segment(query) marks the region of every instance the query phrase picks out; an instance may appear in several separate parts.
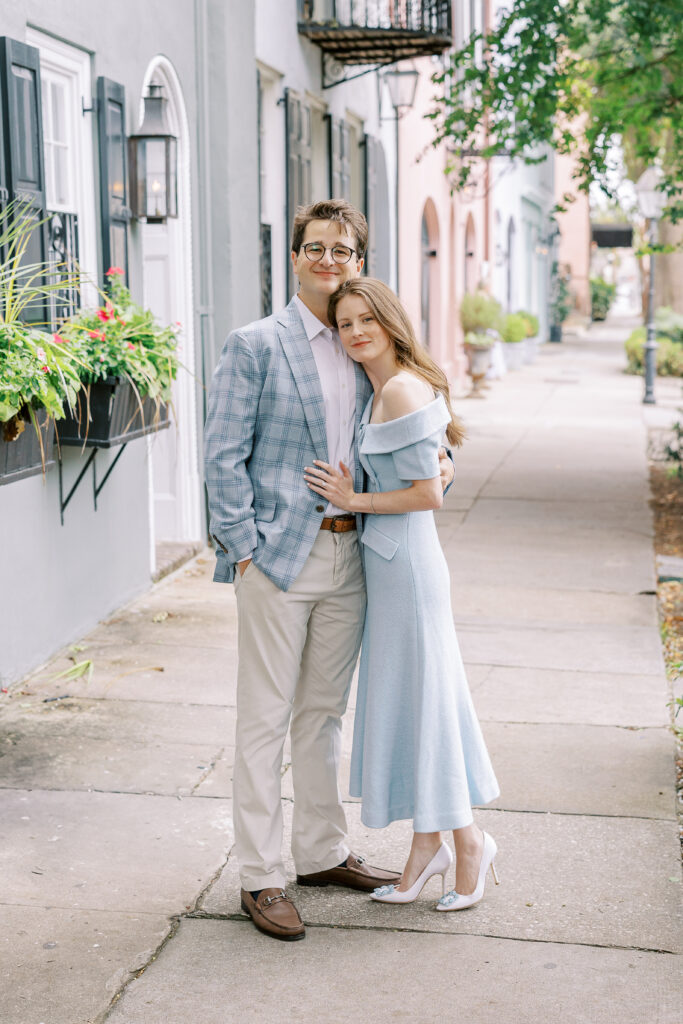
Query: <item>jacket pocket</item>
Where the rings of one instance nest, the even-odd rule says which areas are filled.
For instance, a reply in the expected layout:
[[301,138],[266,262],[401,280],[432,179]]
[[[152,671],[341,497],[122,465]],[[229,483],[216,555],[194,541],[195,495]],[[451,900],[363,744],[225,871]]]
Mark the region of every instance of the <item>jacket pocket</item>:
[[400,543],[382,532],[376,526],[367,523],[364,528],[361,538],[361,542],[386,560],[391,560],[395,554]]
[[276,509],[276,503],[255,507],[255,518],[257,522],[268,523],[273,521]]

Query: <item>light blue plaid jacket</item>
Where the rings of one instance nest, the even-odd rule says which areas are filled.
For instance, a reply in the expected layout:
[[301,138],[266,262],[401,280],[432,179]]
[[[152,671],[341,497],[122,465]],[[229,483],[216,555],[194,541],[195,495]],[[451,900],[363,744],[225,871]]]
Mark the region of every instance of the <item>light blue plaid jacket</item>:
[[[248,325],[229,334],[215,372],[209,394],[205,439],[205,474],[209,499],[210,531],[217,545],[216,582],[230,582],[234,579],[235,563],[251,556],[258,568],[281,589],[287,591],[302,569],[318,533],[326,502],[307,487],[302,471],[315,459],[328,460],[323,396],[312,350],[296,305],[292,302],[280,313]],[[361,416],[372,390],[366,375],[356,363],[356,437]],[[356,457],[355,490],[363,491],[363,471]]]

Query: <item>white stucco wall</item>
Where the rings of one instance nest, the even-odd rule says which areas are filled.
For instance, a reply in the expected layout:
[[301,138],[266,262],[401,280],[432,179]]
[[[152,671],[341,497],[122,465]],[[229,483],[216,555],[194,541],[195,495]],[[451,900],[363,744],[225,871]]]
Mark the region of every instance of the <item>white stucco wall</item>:
[[[254,55],[254,5],[252,0],[195,0],[194,4],[181,0],[122,0],[112,5],[94,4],[89,0],[0,0],[1,33],[24,43],[28,24],[90,54],[93,97],[100,74],[126,86],[127,132],[136,130],[145,75],[153,58],[162,53],[174,68],[182,92],[191,138],[190,178],[192,249],[186,253],[193,281],[198,458],[200,463],[205,389],[228,330],[259,315],[258,196],[256,177],[256,71]],[[65,512],[65,526],[60,525],[57,471],[0,486],[0,581],[5,599],[0,624],[0,679],[4,684],[19,679],[150,584],[149,471],[146,440],[131,441],[100,495],[98,511],[94,512],[90,470]],[[133,221],[129,231],[129,272],[132,296],[142,300],[142,229]],[[64,451],[64,479],[67,492],[87,456],[75,447]],[[83,115],[92,132],[96,185],[93,206],[99,210],[96,115]],[[102,478],[118,448],[98,454],[98,479]]]

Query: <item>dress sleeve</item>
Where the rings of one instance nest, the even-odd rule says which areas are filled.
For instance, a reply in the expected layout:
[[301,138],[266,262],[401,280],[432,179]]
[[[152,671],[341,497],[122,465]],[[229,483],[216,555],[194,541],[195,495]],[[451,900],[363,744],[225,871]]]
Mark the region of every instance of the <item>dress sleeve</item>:
[[431,479],[440,476],[438,452],[443,439],[443,431],[440,430],[432,435],[394,451],[393,458],[397,475],[402,480],[409,481]]

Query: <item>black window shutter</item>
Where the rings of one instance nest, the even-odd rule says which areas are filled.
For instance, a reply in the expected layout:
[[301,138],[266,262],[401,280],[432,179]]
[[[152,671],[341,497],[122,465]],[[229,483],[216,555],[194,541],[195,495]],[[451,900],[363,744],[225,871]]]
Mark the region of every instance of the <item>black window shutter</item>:
[[331,197],[349,199],[350,191],[350,133],[348,124],[344,120],[331,115],[327,115],[328,123],[329,163],[329,188]]
[[290,90],[286,90],[286,155],[287,177],[287,249],[288,287],[290,294],[294,289],[294,280],[291,268],[290,251],[291,228],[297,207],[312,203],[312,155],[311,114],[309,106]]
[[102,270],[104,275],[111,266],[120,266],[124,272],[124,282],[128,285],[128,222],[130,218],[126,169],[125,90],[121,84],[100,76],[97,81],[100,180],[100,203],[102,246]]
[[[20,200],[26,204],[26,214],[37,225],[23,259],[28,264],[45,262],[47,255],[47,231],[43,148],[39,50],[8,37],[1,37],[0,42],[0,91],[2,95],[2,154],[0,158],[0,201],[3,207],[9,202]],[[45,300],[26,308],[25,315],[31,322],[48,325],[49,313]]]

